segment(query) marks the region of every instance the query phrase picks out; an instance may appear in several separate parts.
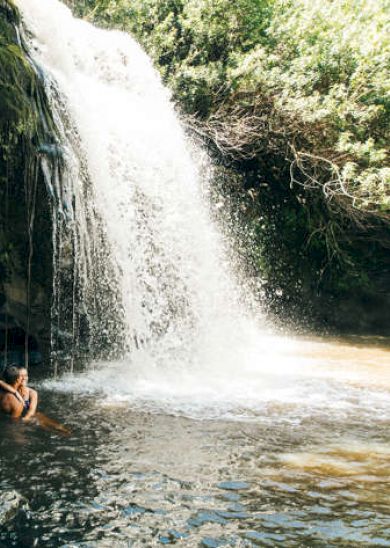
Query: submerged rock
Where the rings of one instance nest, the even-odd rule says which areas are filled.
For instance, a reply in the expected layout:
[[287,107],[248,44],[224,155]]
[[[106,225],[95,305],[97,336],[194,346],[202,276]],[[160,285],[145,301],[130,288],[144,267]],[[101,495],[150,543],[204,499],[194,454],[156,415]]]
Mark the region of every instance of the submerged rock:
[[0,526],[4,525],[15,517],[19,510],[26,507],[28,504],[26,499],[15,490],[6,490],[0,492]]

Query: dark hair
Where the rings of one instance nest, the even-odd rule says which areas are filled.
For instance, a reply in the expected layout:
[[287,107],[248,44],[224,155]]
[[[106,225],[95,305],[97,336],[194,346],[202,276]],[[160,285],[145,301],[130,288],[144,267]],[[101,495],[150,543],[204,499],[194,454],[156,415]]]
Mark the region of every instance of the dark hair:
[[20,369],[18,366],[11,364],[13,365],[8,365],[3,372],[3,377],[6,383],[13,385],[16,383],[20,375]]

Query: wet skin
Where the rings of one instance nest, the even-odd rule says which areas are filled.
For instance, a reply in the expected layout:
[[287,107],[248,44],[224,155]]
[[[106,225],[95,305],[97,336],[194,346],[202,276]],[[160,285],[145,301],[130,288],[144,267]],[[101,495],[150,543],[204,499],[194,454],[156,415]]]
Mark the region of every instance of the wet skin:
[[[25,422],[31,420],[35,415],[38,402],[38,395],[36,391],[28,387],[28,370],[21,367],[19,376],[13,384],[9,385],[6,383],[2,382],[1,386],[5,392],[0,394],[0,410],[7,415],[14,419],[20,419]],[[28,400],[31,403],[28,410],[24,417],[22,417],[24,406],[24,401]]]

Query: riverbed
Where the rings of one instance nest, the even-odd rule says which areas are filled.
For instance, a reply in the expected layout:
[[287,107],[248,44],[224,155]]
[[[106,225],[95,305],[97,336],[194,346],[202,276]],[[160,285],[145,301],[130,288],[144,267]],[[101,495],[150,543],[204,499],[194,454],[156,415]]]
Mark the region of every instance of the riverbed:
[[[120,365],[104,366],[96,364],[96,370],[38,382],[42,411],[66,425],[72,432],[68,436],[32,425],[1,423],[0,456],[0,486],[2,492],[14,490],[23,497],[16,515],[0,529],[0,546],[31,546],[108,547],[178,545],[211,547],[224,546],[390,546],[390,467],[389,340],[353,338],[348,340],[299,340],[301,368],[295,360],[288,376],[288,361],[281,372],[261,369],[258,379],[250,378],[248,386],[261,386],[261,376],[266,386],[255,401],[254,391],[248,390],[248,399],[233,397],[234,387],[228,393],[222,384],[219,396],[210,389],[213,379],[205,379],[205,399],[194,377],[192,395],[188,378],[169,391],[156,388],[157,376],[140,378],[139,373],[132,371],[133,389],[121,382]],[[113,378],[118,387],[116,391],[108,380]],[[237,376],[236,382],[238,393],[242,387]],[[183,385],[185,397],[179,398]]]

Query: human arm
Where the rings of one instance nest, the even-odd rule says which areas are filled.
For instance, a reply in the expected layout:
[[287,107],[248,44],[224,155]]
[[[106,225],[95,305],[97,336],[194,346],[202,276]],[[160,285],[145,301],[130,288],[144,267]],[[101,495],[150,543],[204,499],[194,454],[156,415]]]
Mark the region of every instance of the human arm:
[[36,390],[29,388],[29,392],[30,406],[26,414],[22,419],[22,421],[28,421],[35,415],[38,403],[38,394]]
[[8,392],[15,393],[16,391],[11,385],[2,380],[0,380],[0,388]]
[[2,389],[7,392],[12,394],[17,397],[20,402],[23,403],[23,399],[22,397],[14,387],[2,380],[0,380],[0,389]]

